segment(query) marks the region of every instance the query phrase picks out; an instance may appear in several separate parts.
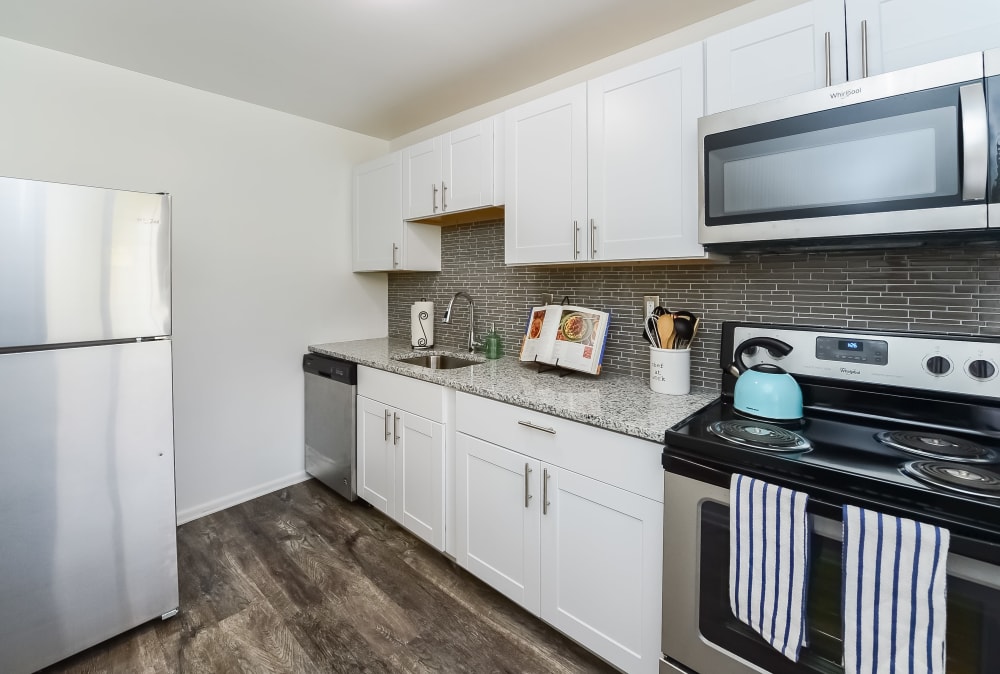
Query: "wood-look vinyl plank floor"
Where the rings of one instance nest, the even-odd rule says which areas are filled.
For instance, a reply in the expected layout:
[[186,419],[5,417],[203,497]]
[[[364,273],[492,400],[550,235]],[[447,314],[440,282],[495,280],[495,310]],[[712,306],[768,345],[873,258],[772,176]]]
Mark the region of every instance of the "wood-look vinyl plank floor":
[[167,621],[152,621],[42,671],[48,674],[149,674],[288,673],[519,673],[558,674],[615,671],[607,664],[535,618],[367,505],[347,502],[312,479],[184,525],[177,530],[181,612]]

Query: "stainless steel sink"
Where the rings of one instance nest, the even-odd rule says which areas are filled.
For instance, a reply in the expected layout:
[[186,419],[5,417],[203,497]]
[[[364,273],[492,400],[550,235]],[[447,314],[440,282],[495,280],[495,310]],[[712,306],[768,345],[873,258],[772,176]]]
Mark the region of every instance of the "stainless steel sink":
[[456,356],[446,355],[421,355],[418,356],[396,359],[400,362],[412,364],[432,369],[452,369],[471,366],[482,362]]

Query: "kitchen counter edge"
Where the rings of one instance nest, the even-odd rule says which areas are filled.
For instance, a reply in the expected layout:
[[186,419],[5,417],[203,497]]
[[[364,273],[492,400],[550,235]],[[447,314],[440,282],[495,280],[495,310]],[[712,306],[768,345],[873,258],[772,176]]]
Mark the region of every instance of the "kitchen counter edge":
[[[661,444],[664,439],[664,432],[717,398],[719,393],[713,390],[693,388],[689,394],[676,396],[651,392],[646,379],[610,373],[592,376],[577,372],[561,378],[556,371],[538,373],[535,367],[509,355],[496,360],[484,360],[480,354],[468,354],[455,349],[414,350],[406,340],[387,338],[368,339],[310,345],[308,351],[346,360],[369,367],[437,384],[457,390]],[[402,362],[398,358],[427,354],[457,355],[480,361],[476,365],[449,370],[435,370]]]

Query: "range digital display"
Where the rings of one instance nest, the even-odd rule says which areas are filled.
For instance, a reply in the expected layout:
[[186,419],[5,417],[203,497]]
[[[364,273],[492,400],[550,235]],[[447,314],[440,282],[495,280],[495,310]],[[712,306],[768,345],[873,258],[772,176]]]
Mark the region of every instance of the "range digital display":
[[864,342],[855,340],[839,340],[839,349],[847,351],[860,352],[864,351]]

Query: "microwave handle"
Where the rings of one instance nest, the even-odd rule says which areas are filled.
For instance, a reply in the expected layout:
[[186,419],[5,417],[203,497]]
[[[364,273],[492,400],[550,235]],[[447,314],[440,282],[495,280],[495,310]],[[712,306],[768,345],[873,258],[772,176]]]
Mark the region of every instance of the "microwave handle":
[[959,91],[960,95],[960,110],[963,144],[963,172],[962,201],[973,201],[984,200],[986,196],[988,165],[988,132],[985,96],[982,82],[962,86]]

